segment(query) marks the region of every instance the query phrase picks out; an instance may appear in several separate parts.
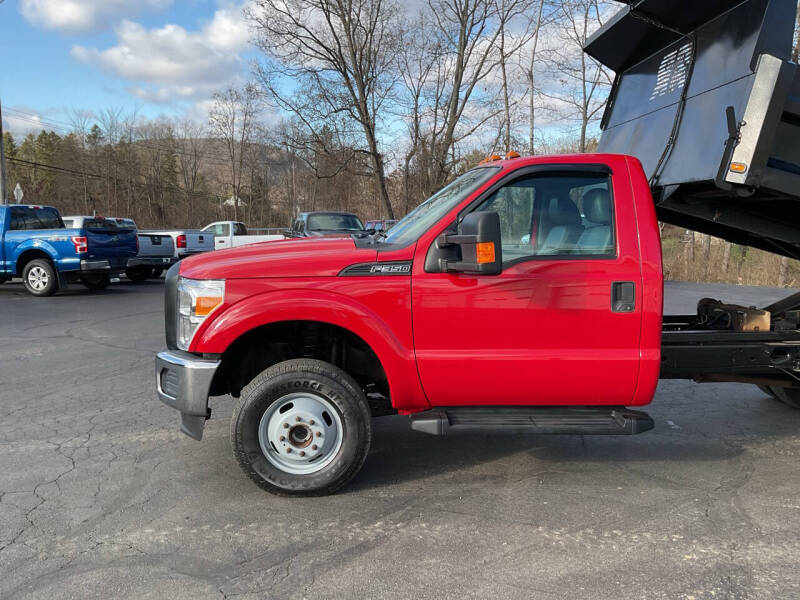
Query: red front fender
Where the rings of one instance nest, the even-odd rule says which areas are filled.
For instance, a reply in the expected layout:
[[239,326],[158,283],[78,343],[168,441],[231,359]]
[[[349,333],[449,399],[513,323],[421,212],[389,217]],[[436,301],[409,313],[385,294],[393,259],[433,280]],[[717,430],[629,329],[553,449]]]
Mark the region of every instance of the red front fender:
[[[221,354],[236,340],[251,330],[266,325],[289,321],[317,321],[341,327],[360,337],[376,354],[386,374],[393,406],[400,410],[414,411],[426,409],[429,405],[420,384],[416,366],[410,324],[410,296],[407,306],[398,305],[397,299],[403,296],[385,289],[380,293],[370,294],[364,298],[377,306],[386,317],[348,294],[304,288],[300,289],[268,291],[248,296],[215,312],[199,329],[190,348],[191,352]],[[394,307],[382,301],[387,299],[385,292],[395,295]]]

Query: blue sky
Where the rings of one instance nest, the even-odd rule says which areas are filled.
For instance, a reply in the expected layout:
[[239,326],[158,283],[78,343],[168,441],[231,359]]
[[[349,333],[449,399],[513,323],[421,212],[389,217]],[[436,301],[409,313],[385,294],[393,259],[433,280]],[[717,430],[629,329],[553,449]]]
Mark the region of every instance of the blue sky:
[[120,107],[146,117],[165,115],[203,115],[212,92],[247,78],[253,51],[249,46],[247,26],[241,14],[242,1],[210,0],[6,0],[0,4],[0,94],[4,109],[4,126],[17,134],[40,128],[37,119],[47,128],[67,128],[74,110],[98,112],[110,107]]

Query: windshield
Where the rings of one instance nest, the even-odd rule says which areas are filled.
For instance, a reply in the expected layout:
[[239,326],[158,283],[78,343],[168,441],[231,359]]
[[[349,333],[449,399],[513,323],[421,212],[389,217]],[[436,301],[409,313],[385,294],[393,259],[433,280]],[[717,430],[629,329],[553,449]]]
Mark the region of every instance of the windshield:
[[471,170],[458,178],[413,210],[405,217],[392,226],[383,241],[388,243],[403,245],[410,243],[416,240],[427,230],[466,198],[497,173],[500,167],[484,167]]
[[355,215],[341,214],[317,214],[308,216],[308,229],[313,231],[328,230],[339,230],[362,231],[364,228],[361,222]]

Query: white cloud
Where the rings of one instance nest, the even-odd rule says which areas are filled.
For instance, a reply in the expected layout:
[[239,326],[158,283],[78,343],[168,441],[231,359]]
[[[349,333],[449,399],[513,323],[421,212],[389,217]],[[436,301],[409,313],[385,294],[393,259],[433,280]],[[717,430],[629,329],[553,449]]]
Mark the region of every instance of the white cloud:
[[21,0],[20,5],[21,12],[29,22],[36,26],[48,29],[55,29],[74,32],[91,30],[108,26],[112,22],[121,18],[134,16],[145,10],[163,10],[171,4],[173,0],[138,0],[134,2],[127,0]]
[[116,26],[117,45],[104,50],[90,47],[74,46],[71,51],[72,57],[83,63],[98,67],[123,79],[137,83],[127,90],[140,99],[155,102],[169,102],[175,99],[196,99],[238,80],[243,66],[239,53],[246,49],[249,38],[248,26],[242,14],[242,5],[217,9],[212,19],[197,31],[189,31],[178,25],[170,24],[154,29],[148,29],[138,23],[126,20]]

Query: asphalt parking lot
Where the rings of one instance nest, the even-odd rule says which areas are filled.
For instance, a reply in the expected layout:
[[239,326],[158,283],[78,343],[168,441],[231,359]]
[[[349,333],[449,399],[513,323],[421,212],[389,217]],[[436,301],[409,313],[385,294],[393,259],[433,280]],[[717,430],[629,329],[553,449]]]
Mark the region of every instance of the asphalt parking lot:
[[[0,288],[0,598],[436,598],[800,598],[800,413],[764,396],[752,385],[663,382],[650,412],[656,420],[656,430],[635,437],[544,437],[461,436],[441,439],[412,432],[403,416],[376,419],[373,449],[356,480],[336,496],[310,499],[281,499],[262,492],[239,471],[228,445],[230,398],[217,398],[203,443],[196,443],[178,432],[178,413],[160,404],[153,393],[153,354],[163,346],[162,282],[121,283],[97,294],[75,285],[66,294],[40,299],[30,298],[16,281]],[[732,302],[765,303],[788,294],[779,290],[667,284],[668,311],[691,310],[699,296],[716,296]]]

